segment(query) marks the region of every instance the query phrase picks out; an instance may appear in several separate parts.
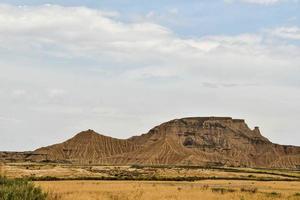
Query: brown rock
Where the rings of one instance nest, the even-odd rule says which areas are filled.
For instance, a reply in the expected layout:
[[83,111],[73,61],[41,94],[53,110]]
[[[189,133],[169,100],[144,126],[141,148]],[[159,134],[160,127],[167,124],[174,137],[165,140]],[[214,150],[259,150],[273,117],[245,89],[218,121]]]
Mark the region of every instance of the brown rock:
[[98,134],[91,130],[81,132],[71,139],[62,143],[38,149],[33,153],[37,154],[30,157],[33,160],[47,160],[65,162],[93,164],[111,164],[115,165],[146,164],[195,165],[213,165],[226,166],[261,167],[284,168],[297,168],[300,164],[300,147],[288,146],[274,144],[261,135],[258,126],[251,130],[243,119],[233,119],[229,117],[193,117],[191,118],[175,119],[155,127],[147,133],[140,136],[135,136],[126,140],[121,140],[105,136]]

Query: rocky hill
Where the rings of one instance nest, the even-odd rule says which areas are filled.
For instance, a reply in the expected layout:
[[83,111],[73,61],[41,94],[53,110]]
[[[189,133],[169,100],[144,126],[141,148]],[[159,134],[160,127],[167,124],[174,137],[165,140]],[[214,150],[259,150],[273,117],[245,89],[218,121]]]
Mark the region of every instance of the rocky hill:
[[134,143],[128,140],[122,140],[109,137],[101,135],[97,133],[92,130],[88,130],[79,133],[72,138],[60,144],[56,144],[51,146],[38,149],[33,152],[37,153],[32,158],[40,160],[47,159],[47,160],[64,162],[65,161],[79,163],[106,163],[110,161],[107,159],[114,155],[118,155],[127,152],[131,152],[137,150],[138,146]]
[[289,168],[298,168],[300,165],[300,147],[288,146],[275,144],[271,142],[266,138],[262,136],[258,127],[256,127],[252,130],[248,127],[244,120],[227,117],[194,117],[192,118],[175,119],[155,127],[145,134],[124,140],[108,137],[98,134],[91,130],[81,132],[71,139],[65,142],[47,147],[37,149],[30,158],[35,161],[51,161],[68,162],[86,164],[103,164],[118,165],[141,164],[188,165],[219,166],[260,167]]
[[140,136],[131,138],[130,141],[142,145],[143,147],[134,152],[130,152],[126,158],[132,158],[128,163],[153,164],[171,164],[194,165],[206,165],[258,167],[288,167],[296,168],[300,163],[300,147],[286,146],[274,144],[261,135],[258,126],[251,130],[243,120],[226,117],[208,117],[206,118],[188,118],[173,120],[151,129],[147,134]]

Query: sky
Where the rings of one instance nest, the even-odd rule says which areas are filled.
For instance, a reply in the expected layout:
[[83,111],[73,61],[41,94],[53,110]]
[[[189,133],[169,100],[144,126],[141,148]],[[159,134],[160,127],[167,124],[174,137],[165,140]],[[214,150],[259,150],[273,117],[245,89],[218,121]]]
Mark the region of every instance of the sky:
[[300,113],[300,0],[151,0],[101,0],[56,0],[52,1],[40,0],[0,0],[0,151],[24,151],[64,141],[82,130],[92,129],[102,134],[118,138],[126,138],[144,133],[163,122],[178,118],[194,116],[228,116],[245,119],[251,129],[258,125],[263,135],[276,143],[300,146],[300,135],[299,131]]

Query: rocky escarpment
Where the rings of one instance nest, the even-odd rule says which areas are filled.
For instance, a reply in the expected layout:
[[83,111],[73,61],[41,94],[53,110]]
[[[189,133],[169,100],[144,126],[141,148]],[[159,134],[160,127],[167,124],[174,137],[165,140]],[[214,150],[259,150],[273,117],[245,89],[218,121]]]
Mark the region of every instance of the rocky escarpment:
[[133,164],[157,164],[180,165],[203,165],[249,167],[296,168],[300,166],[300,148],[298,147],[274,144],[261,135],[259,128],[250,129],[243,119],[233,119],[229,117],[193,117],[191,118],[175,119],[155,127],[145,134],[139,136],[135,136],[126,140],[121,140],[100,135],[91,130],[85,131],[80,133],[73,138],[63,143],[39,149],[33,153],[37,154],[31,157],[34,160],[45,160],[77,163],[98,164],[126,165]]
[[186,118],[174,120],[162,124],[150,130],[147,134],[137,137],[130,138],[130,140],[143,146],[142,148],[128,156],[133,158],[130,162],[158,164],[165,164],[208,165],[232,166],[255,167],[290,167],[294,168],[298,166],[300,162],[300,147],[285,146],[274,144],[261,135],[258,126],[252,130],[248,127],[244,120],[238,119],[233,119],[229,117],[197,117],[195,118]]

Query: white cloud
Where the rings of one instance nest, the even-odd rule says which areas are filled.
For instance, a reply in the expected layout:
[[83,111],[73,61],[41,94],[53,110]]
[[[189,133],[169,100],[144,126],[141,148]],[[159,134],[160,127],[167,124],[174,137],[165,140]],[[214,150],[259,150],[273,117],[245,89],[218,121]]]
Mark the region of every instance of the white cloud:
[[[268,136],[280,135],[276,128],[281,127],[280,115],[296,124],[296,119],[300,118],[299,79],[300,48],[296,44],[273,40],[274,34],[267,32],[260,32],[253,34],[242,34],[234,36],[222,35],[208,35],[197,38],[181,38],[171,30],[158,24],[141,21],[137,23],[122,22],[119,15],[81,7],[44,6],[34,7],[18,7],[3,5],[0,8],[0,79],[0,109],[2,114],[7,116],[11,113],[21,119],[26,119],[26,123],[12,128],[8,125],[0,127],[1,134],[25,140],[30,138],[36,142],[8,143],[0,143],[0,147],[17,148],[32,148],[58,141],[58,139],[64,139],[85,128],[93,128],[103,133],[118,137],[126,137],[143,132],[160,122],[173,118],[194,115],[229,115],[246,118],[254,123],[256,119],[262,120],[263,112]],[[21,95],[21,98],[14,98],[7,94]],[[283,138],[284,143],[293,143],[287,138]],[[21,137],[19,132],[25,132],[29,134]]]
[[286,39],[296,40],[300,40],[300,28],[296,26],[292,26],[294,27],[280,27],[275,29],[269,30],[270,34],[275,35],[273,36],[280,37]]
[[0,116],[0,122],[7,122],[12,123],[16,123],[20,122],[20,120],[13,118]]
[[27,91],[22,89],[17,89],[12,91],[12,95],[16,97],[20,97],[26,95],[27,93]]
[[297,3],[300,1],[298,0],[223,0],[227,3],[230,3],[239,2],[252,4],[267,5],[272,5],[285,2],[292,2]]
[[[292,49],[288,46],[276,45],[269,46],[264,43],[262,35],[258,34],[254,35],[246,34],[234,36],[205,36],[201,38],[183,39],[177,36],[170,30],[157,24],[145,22],[135,23],[123,23],[117,19],[113,19],[99,11],[81,7],[69,8],[48,5],[39,7],[23,7],[1,6],[0,11],[0,46],[4,50],[8,50],[15,54],[26,55],[33,58],[48,57],[55,59],[84,59],[91,60],[96,63],[98,69],[106,65],[105,70],[115,74],[117,70],[128,73],[147,70],[148,75],[152,71],[154,76],[163,76],[167,73],[173,76],[187,74],[198,68],[201,62],[201,69],[206,73],[206,77],[214,76],[215,71],[221,63],[215,64],[210,62],[217,62],[216,58],[223,59],[227,62],[243,58],[249,60],[249,68],[245,71],[257,68],[266,69],[265,64],[271,64],[277,67],[280,62],[273,62],[274,57],[285,62],[292,62],[287,57]],[[227,66],[227,71],[238,77],[242,74],[235,74],[235,64],[230,62],[231,66]],[[206,60],[207,64],[202,61]]]
[[261,4],[265,5],[269,5],[277,3],[282,2],[282,0],[240,0],[247,3]]
[[49,97],[53,98],[57,97],[61,97],[61,96],[65,95],[66,92],[62,89],[50,89],[48,92]]

